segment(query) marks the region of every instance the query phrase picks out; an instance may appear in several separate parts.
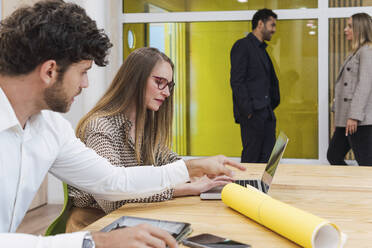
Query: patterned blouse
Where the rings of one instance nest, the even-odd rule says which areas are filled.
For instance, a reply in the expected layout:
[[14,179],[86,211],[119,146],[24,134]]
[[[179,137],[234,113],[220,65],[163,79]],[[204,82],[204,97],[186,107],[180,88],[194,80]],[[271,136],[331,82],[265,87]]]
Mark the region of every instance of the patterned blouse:
[[[89,147],[96,151],[101,156],[109,160],[112,165],[119,167],[124,167],[139,166],[143,165],[142,160],[140,164],[139,164],[136,159],[134,142],[130,135],[130,131],[133,123],[123,114],[112,116],[100,117],[90,121],[86,128],[85,136],[83,142]],[[167,189],[161,192],[146,198],[140,198],[113,202],[111,201],[96,199],[90,194],[68,185],[69,196],[74,206],[82,208],[91,207],[101,209],[106,213],[109,213],[117,209],[126,203],[155,202],[170,200],[173,196],[174,189]],[[157,151],[155,155],[155,166],[161,166],[175,161],[179,159],[176,154],[167,149],[164,151]]]

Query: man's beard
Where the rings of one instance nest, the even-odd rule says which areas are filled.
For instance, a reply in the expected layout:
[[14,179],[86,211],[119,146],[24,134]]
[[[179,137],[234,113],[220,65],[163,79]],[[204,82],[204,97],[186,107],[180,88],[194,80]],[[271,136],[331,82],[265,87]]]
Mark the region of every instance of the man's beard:
[[65,113],[69,110],[70,106],[68,99],[63,89],[63,85],[62,80],[59,80],[54,83],[54,85],[49,88],[45,89],[44,94],[44,99],[49,109],[56,112]]
[[272,36],[272,33],[265,28],[262,32],[262,36],[263,40],[265,40],[270,41]]

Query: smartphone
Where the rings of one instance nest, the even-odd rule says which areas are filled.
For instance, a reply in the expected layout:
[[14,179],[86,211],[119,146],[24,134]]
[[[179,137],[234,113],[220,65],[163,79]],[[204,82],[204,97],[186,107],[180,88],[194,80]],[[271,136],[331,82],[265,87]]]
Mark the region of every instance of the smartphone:
[[186,246],[188,246],[194,248],[248,248],[252,247],[248,244],[246,244],[235,241],[210,234],[206,233],[202,234],[185,239],[182,243]]

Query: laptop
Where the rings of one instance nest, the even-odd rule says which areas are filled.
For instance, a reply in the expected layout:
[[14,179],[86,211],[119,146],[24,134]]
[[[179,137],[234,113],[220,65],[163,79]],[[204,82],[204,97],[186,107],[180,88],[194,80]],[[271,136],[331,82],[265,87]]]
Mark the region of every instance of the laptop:
[[[261,180],[257,179],[252,179],[236,180],[233,182],[245,187],[248,185],[250,185],[265,193],[268,193],[269,189],[277,168],[281,159],[283,155],[288,142],[288,137],[283,133],[285,132],[280,132],[273,149],[263,174]],[[204,200],[216,200],[221,199],[221,193],[223,186],[219,186],[200,194],[200,198]]]

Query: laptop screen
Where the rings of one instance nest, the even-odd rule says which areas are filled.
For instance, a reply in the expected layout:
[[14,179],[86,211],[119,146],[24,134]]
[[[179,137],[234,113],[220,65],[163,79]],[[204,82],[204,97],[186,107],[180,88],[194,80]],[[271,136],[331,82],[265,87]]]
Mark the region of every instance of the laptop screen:
[[286,146],[288,142],[288,137],[283,133],[285,132],[280,132],[275,144],[264,172],[261,180],[264,184],[265,186],[265,194],[271,184],[273,177],[281,159],[284,153]]

